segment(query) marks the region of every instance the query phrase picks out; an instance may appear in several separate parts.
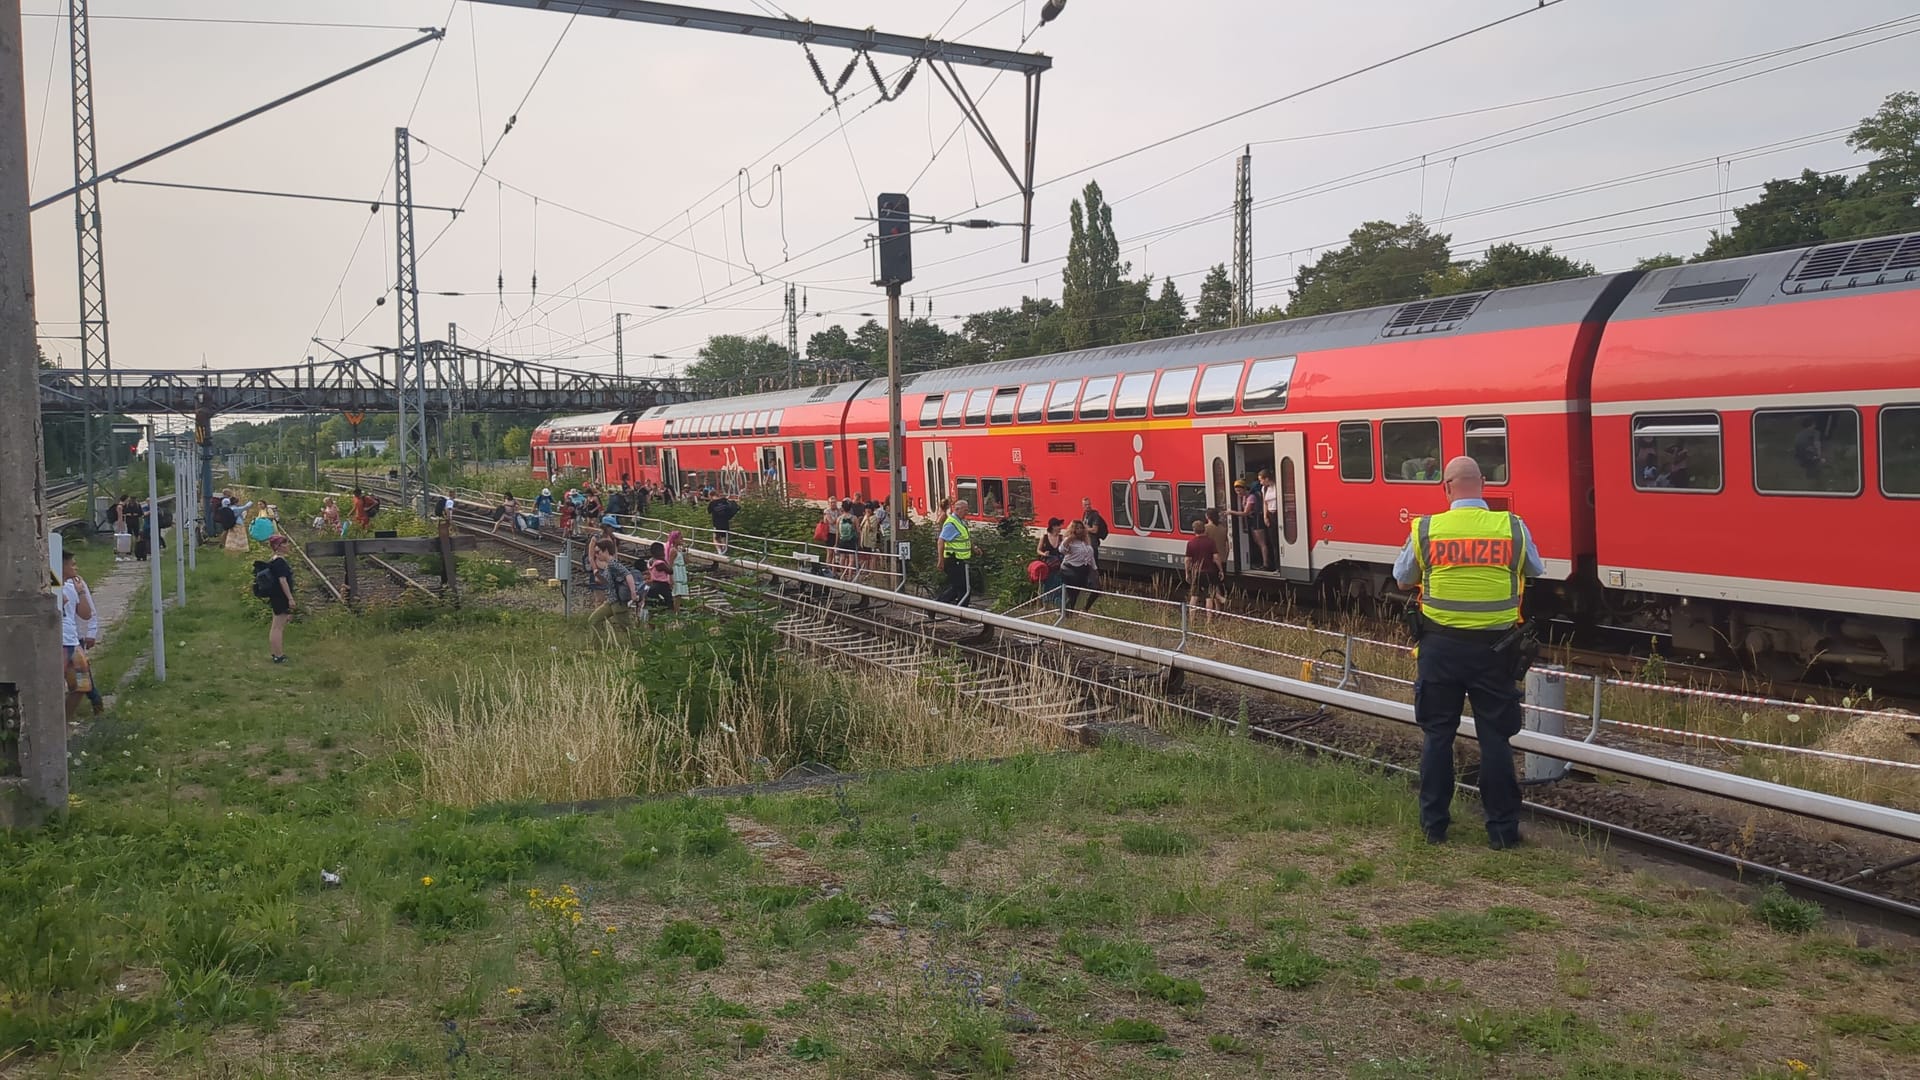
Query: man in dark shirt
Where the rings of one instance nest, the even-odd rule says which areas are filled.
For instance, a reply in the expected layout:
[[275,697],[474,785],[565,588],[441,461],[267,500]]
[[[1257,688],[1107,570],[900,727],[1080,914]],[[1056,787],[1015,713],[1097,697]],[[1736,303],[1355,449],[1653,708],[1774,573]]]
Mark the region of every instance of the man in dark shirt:
[[1190,591],[1190,603],[1199,604],[1209,611],[1217,610],[1224,581],[1219,551],[1215,541],[1203,530],[1204,518],[1196,518],[1190,526],[1196,534],[1186,544],[1186,573]]
[[739,506],[723,494],[714,496],[708,503],[707,508],[715,535],[717,551],[723,555],[727,553],[730,539],[730,526]]
[[1101,546],[1110,534],[1108,523],[1095,507],[1090,497],[1083,497],[1083,508],[1082,521],[1086,525],[1091,543],[1094,549],[1097,563]]

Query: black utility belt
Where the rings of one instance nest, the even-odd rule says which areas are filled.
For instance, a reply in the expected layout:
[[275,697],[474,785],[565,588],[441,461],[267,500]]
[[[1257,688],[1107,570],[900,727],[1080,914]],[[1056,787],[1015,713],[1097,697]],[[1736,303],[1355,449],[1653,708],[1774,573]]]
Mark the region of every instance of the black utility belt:
[[1513,626],[1483,629],[1455,628],[1437,624],[1428,618],[1424,632],[1434,636],[1446,637],[1473,643],[1495,644],[1512,632]]

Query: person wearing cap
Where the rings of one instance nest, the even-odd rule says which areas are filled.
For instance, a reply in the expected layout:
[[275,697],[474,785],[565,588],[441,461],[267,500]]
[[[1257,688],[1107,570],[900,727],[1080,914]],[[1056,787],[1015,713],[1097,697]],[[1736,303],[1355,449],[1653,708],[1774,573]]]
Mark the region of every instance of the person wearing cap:
[[549,517],[553,514],[554,506],[554,500],[550,488],[543,487],[539,495],[535,500],[534,507],[538,523],[537,527],[544,528]]
[[266,598],[272,615],[269,634],[270,659],[275,664],[285,663],[287,658],[284,652],[284,630],[295,608],[292,566],[286,557],[291,545],[291,539],[284,533],[276,533],[267,540],[272,556],[265,566],[273,580],[273,590]]

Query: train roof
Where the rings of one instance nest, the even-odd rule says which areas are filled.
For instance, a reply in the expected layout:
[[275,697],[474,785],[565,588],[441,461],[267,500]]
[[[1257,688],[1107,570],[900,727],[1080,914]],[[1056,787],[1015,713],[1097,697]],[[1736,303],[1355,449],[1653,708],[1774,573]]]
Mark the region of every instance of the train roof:
[[655,406],[638,415],[638,419],[649,421],[707,416],[719,413],[777,409],[824,403],[843,403],[851,399],[866,380],[842,382],[686,403]]
[[638,410],[622,410],[549,418],[537,426],[535,430],[572,429],[630,422],[638,415]]
[[1649,271],[1626,297],[1612,318],[1623,321],[1709,310],[1758,307],[1774,304],[1920,288],[1920,231]]
[[[1632,276],[1613,274],[1484,292],[1469,293],[1210,332],[917,373],[903,380],[903,388],[924,394],[997,383],[1102,375],[1358,347],[1412,337],[1425,338],[1579,324],[1605,314],[1599,310],[1612,285]],[[863,398],[885,393],[884,381],[879,381]]]

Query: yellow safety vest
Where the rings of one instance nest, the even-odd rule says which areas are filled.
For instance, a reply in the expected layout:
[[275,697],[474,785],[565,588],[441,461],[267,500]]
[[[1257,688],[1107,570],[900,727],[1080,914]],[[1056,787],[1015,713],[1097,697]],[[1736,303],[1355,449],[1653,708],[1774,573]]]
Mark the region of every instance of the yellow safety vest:
[[946,521],[955,525],[958,534],[956,538],[945,541],[945,553],[947,557],[963,560],[971,559],[971,545],[970,532],[966,524],[954,515],[949,514]]
[[1411,538],[1422,575],[1421,609],[1428,620],[1440,626],[1461,629],[1500,629],[1516,624],[1520,616],[1527,537],[1519,519],[1511,513],[1464,506],[1414,521]]

